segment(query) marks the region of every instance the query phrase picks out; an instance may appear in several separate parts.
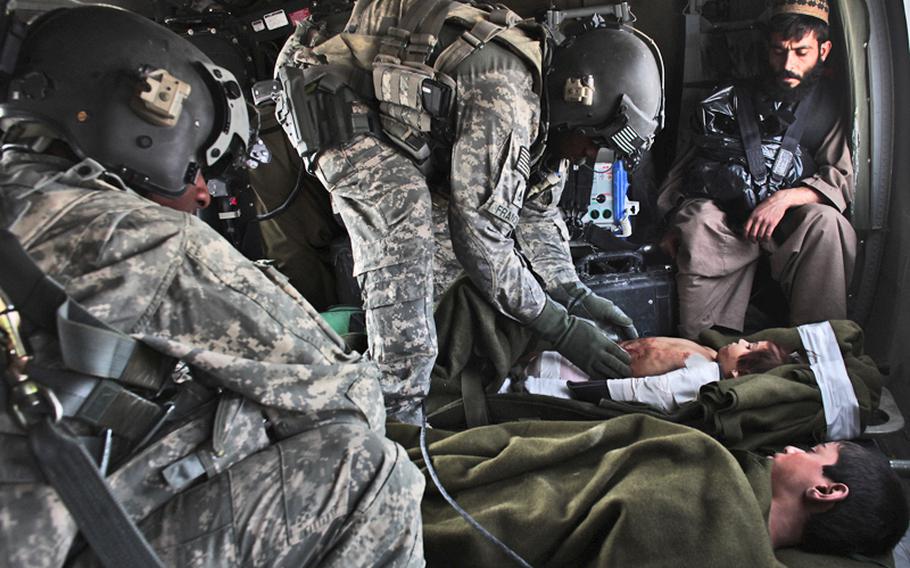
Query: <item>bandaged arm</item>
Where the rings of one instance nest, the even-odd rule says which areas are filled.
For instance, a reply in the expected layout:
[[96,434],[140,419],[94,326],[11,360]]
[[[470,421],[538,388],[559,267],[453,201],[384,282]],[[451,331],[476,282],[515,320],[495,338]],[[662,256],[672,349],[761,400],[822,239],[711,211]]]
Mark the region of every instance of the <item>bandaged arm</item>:
[[674,411],[682,404],[696,399],[701,386],[721,379],[719,365],[697,354],[687,357],[685,367],[660,375],[646,377],[614,379],[606,382],[611,397],[614,401],[643,403],[664,412]]

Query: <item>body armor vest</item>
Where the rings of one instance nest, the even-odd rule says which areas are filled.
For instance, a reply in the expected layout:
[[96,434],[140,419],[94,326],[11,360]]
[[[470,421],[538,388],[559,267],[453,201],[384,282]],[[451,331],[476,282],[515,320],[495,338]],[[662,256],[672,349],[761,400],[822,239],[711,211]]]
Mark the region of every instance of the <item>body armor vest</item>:
[[[382,132],[405,151],[419,165],[425,163],[431,152],[431,145],[451,145],[451,131],[449,125],[457,91],[454,76],[457,66],[489,41],[504,47],[521,59],[532,73],[535,93],[543,94],[544,31],[540,26],[523,20],[509,9],[500,7],[486,9],[450,0],[422,0],[405,9],[396,3],[396,10],[379,2],[360,10],[356,8],[346,30],[314,48],[293,55],[297,63],[338,65],[357,68],[345,81],[362,99],[375,102]],[[445,25],[445,39],[451,38],[450,29],[458,35],[442,44],[439,39]],[[400,18],[389,13],[399,12],[407,14]]]

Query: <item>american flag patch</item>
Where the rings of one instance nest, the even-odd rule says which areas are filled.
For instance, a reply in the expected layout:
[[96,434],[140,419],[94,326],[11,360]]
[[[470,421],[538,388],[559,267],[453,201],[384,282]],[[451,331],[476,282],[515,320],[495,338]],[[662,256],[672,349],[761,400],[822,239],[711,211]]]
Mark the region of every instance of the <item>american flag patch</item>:
[[522,146],[519,150],[515,165],[515,170],[526,180],[530,177],[530,153],[527,147]]
[[644,142],[630,125],[628,125],[616,133],[612,137],[612,141],[618,150],[627,155],[633,155]]

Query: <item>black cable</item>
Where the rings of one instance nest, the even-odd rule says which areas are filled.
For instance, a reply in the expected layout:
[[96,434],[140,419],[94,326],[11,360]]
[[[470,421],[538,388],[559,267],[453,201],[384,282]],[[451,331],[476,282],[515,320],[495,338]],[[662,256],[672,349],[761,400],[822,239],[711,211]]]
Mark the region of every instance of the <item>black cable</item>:
[[495,545],[518,565],[524,568],[532,568],[532,566],[513,550],[485,528],[458,504],[449,494],[443,486],[432,464],[426,442],[426,433],[427,427],[425,415],[420,430],[419,440],[421,453],[432,481],[443,497],[456,512],[478,531],[489,541]]
[[277,216],[291,205],[298,195],[302,187],[306,168],[301,164],[294,187],[288,194],[284,202],[273,210],[264,213],[256,216],[252,221],[259,222],[270,220]]

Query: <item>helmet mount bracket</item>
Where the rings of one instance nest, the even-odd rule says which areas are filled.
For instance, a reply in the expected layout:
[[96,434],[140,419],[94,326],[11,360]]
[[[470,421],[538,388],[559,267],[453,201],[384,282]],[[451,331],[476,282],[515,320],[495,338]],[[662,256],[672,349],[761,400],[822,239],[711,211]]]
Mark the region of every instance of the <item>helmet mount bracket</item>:
[[578,103],[587,106],[592,106],[596,89],[595,88],[594,79],[592,75],[588,75],[583,77],[571,77],[566,80],[564,91],[564,100],[569,103]]
[[175,126],[179,120],[183,107],[183,102],[191,94],[191,85],[175,77],[165,69],[150,69],[144,66],[140,71],[142,80],[135,96],[131,101],[131,107],[140,117],[154,125],[169,127]]

